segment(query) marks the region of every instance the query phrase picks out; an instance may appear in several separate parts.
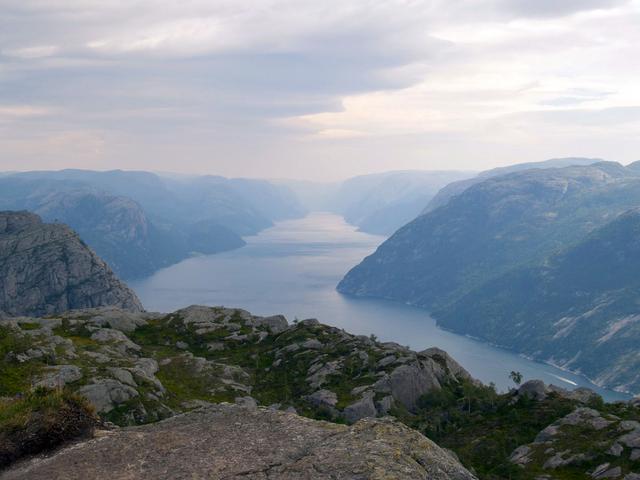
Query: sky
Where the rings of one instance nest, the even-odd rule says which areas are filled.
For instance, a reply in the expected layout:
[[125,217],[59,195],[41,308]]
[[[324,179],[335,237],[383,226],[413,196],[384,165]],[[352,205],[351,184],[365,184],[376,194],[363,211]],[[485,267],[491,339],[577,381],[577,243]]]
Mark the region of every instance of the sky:
[[246,2],[235,0],[0,0],[0,170],[80,168],[99,169],[121,168],[252,177],[334,180],[360,174],[400,169],[477,170],[527,161],[570,156],[598,157],[626,163],[640,159],[640,0],[253,0]]

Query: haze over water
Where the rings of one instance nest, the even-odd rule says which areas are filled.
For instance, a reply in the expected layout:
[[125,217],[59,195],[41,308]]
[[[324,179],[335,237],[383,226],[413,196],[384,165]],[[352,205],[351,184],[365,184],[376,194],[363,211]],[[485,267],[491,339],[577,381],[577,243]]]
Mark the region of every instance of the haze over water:
[[247,238],[247,246],[224,254],[194,257],[162,270],[145,279],[130,283],[148,310],[169,312],[192,304],[217,305],[242,308],[258,315],[284,314],[290,320],[315,317],[324,323],[340,327],[352,333],[369,335],[373,333],[382,341],[394,341],[420,351],[433,346],[446,350],[475,377],[486,383],[494,382],[500,391],[513,385],[507,377],[511,370],[520,370],[526,380],[535,378],[567,388],[586,386],[597,391],[608,400],[623,399],[629,396],[597,387],[584,378],[541,363],[531,361],[509,351],[440,329],[425,310],[388,301],[346,297],[335,290],[336,285],[348,270],[373,251],[385,238],[358,232],[339,216],[326,213],[313,213],[302,219],[284,221],[254,237]]

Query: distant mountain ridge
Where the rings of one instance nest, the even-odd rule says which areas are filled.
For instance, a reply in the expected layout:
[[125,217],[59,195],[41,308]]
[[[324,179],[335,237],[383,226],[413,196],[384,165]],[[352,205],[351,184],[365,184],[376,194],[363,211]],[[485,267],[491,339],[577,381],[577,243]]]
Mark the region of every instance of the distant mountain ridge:
[[353,177],[343,182],[333,198],[332,210],[341,213],[347,222],[357,226],[361,231],[388,236],[420,214],[424,207],[439,190],[449,183],[468,178],[472,174],[468,172],[450,171],[418,171],[396,171]]
[[279,220],[304,215],[304,210],[288,189],[258,180],[228,179],[221,177],[190,177],[183,179],[164,178],[150,172],[64,170],[15,173],[0,177],[0,208],[10,210],[24,209],[37,213],[47,220],[67,223],[77,230],[89,245],[110,264],[117,273],[125,278],[141,277],[186,258],[194,253],[210,254],[242,247],[245,243],[241,236],[255,234]]
[[327,183],[319,183],[308,181],[281,180],[277,182],[290,188],[308,209],[316,211],[327,211],[342,215],[348,223],[367,233],[388,236],[420,214],[431,199],[446,185],[472,176],[475,172],[455,171],[404,170],[406,171],[392,171],[352,177],[341,182]]
[[603,159],[595,158],[568,157],[564,158],[549,159],[544,161],[520,163],[504,167],[500,167],[480,172],[477,176],[448,184],[435,195],[426,206],[422,212],[423,215],[447,203],[452,197],[461,193],[468,188],[489,178],[515,172],[533,169],[558,168],[573,166],[585,166],[605,161]]
[[[539,267],[559,261],[557,255],[589,251],[581,244],[601,230],[604,235],[610,222],[633,222],[635,209],[640,205],[640,171],[612,162],[602,162],[591,165],[528,170],[488,178],[467,188],[443,205],[419,217],[402,228],[347,274],[337,288],[344,293],[397,300],[430,309],[441,325],[523,351],[538,359],[550,361],[597,379],[602,385],[640,391],[640,379],[622,371],[625,363],[638,370],[640,358],[630,359],[622,345],[599,357],[599,366],[585,354],[570,359],[560,343],[548,342],[545,349],[541,343],[549,332],[551,318],[540,317],[553,293],[555,284],[545,276],[556,271]],[[588,304],[584,298],[570,295],[563,289],[565,305],[556,312],[556,321],[579,314],[579,309]],[[602,327],[616,325],[622,337],[628,332],[635,341],[640,341],[640,335],[629,329],[622,330],[621,319],[619,305],[612,307]],[[627,310],[636,308],[640,293],[631,288],[619,302],[627,302]],[[619,243],[621,255],[629,255],[631,268],[637,265],[631,251],[632,243]],[[616,283],[611,281],[593,292],[614,297]],[[593,349],[595,340],[591,338],[576,344],[578,349]],[[550,289],[537,299],[528,289],[545,289]],[[516,285],[521,285],[520,296],[515,294]],[[589,275],[610,278],[591,271]],[[591,298],[594,307],[602,304]]]
[[12,316],[30,315],[37,316],[59,313],[72,309],[112,306],[136,312],[142,311],[143,307],[133,292],[117,278],[110,268],[65,224],[44,224],[37,215],[26,212],[0,212],[0,311]]

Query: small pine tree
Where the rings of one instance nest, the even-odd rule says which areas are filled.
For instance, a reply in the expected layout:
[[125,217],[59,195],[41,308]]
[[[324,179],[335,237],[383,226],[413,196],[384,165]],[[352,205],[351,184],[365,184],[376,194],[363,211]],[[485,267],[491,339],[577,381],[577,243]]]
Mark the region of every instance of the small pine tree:
[[518,371],[513,371],[509,374],[509,378],[517,385],[521,385],[523,379],[523,375]]

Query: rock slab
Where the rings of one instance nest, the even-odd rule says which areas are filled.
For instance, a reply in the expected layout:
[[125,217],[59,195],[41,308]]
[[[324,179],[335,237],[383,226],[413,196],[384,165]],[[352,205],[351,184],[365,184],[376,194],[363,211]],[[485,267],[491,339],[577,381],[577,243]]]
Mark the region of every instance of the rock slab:
[[454,457],[420,434],[391,419],[364,419],[351,426],[340,425],[303,418],[293,414],[261,408],[248,409],[238,405],[222,404],[209,406],[154,424],[103,432],[94,439],[70,446],[48,457],[39,457],[18,465],[0,475],[1,480],[23,480],[148,479],[238,479],[253,480],[271,479],[294,480],[309,479],[380,480],[384,479],[467,480],[476,479]]

